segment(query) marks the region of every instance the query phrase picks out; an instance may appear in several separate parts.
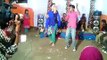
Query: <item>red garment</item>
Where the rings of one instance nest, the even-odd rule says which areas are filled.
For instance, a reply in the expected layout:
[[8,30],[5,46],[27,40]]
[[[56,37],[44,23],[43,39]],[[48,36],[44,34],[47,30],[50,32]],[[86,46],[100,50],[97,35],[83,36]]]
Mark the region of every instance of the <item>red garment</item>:
[[24,28],[30,28],[30,17],[26,15],[24,15],[23,19],[24,21],[23,22]]
[[12,32],[10,32],[5,29],[6,30],[3,30],[5,34],[5,36],[9,37],[11,33]]

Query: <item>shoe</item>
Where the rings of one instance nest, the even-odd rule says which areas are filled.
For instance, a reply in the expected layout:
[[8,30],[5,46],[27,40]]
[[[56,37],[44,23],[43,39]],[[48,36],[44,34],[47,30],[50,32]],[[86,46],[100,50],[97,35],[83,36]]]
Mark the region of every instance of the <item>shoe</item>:
[[107,51],[105,51],[105,54],[107,54]]
[[101,51],[106,54],[107,54],[107,51],[103,50]]
[[67,49],[71,46],[65,46],[65,49]]
[[66,49],[68,49],[67,45],[65,48]]
[[76,50],[76,48],[73,48],[73,52],[77,51]]

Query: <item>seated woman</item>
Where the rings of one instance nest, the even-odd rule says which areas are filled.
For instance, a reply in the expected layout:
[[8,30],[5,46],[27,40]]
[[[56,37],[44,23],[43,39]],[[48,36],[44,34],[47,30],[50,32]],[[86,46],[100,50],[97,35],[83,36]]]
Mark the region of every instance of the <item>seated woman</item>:
[[80,20],[77,24],[77,30],[82,31],[86,31],[86,19],[85,14],[82,14],[82,16]]
[[63,13],[61,25],[61,28],[64,29],[67,27],[67,22],[65,21],[66,13]]

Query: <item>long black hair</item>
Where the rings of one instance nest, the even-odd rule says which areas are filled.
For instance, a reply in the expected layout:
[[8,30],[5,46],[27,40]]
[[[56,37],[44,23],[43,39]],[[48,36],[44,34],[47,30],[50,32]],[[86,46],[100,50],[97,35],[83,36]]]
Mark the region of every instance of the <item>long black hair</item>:
[[70,4],[69,7],[71,7],[75,9],[75,6]]

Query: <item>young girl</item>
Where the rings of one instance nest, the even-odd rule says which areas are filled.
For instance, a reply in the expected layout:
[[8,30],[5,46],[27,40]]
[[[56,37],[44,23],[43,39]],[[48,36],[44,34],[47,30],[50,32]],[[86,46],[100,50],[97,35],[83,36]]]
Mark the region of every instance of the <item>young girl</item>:
[[20,21],[20,16],[17,14],[15,14],[14,20],[16,28],[15,26],[15,30],[16,38],[14,44],[14,45],[18,45],[19,41],[19,35],[21,22]]
[[46,30],[53,32],[49,35],[50,41],[50,45],[51,43],[53,47],[54,46],[56,41],[56,34],[58,26],[60,26],[60,17],[55,5],[56,4],[52,4],[51,6],[51,10],[49,11],[48,11],[47,15],[46,26]]
[[25,13],[23,17],[24,22],[23,20],[24,28],[24,32],[27,33],[30,27],[30,18],[28,9],[25,9]]
[[75,40],[76,36],[76,28],[78,15],[80,14],[78,9],[78,5],[76,6],[77,8],[77,13],[75,10],[75,6],[73,5],[69,5],[69,10],[66,17],[66,21],[68,22],[67,26],[66,35],[66,40],[67,44],[65,48],[66,49],[70,46],[69,43],[70,41],[69,40],[70,36],[69,35],[73,36],[72,37],[72,41],[73,51],[76,51],[76,38]]

